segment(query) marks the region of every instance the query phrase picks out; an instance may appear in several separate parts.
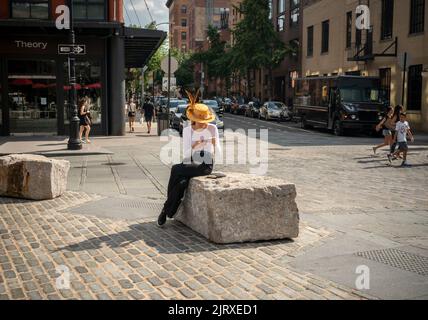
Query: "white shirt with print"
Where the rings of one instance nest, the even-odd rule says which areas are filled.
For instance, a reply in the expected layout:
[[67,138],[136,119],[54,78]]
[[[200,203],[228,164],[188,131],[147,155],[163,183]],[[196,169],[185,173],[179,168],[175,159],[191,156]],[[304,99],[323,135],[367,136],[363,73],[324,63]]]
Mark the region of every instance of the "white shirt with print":
[[407,142],[407,130],[411,129],[407,121],[403,122],[399,121],[396,125],[397,139],[398,142]]
[[[195,131],[190,124],[183,129],[183,144],[184,158],[189,159],[193,152],[203,150],[212,154],[219,154],[221,151],[219,137],[219,133],[216,125],[208,124],[207,128],[200,131]],[[202,140],[207,142],[205,144],[199,145],[192,149],[192,145],[196,142]],[[215,146],[211,143],[214,137],[216,143]]]

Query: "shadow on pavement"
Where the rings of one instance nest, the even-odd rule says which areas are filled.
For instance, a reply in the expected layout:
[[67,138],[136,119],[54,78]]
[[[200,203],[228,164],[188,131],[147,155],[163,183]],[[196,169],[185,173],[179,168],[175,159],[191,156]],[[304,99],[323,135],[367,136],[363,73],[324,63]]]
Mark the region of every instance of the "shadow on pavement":
[[178,222],[173,221],[169,221],[164,228],[158,228],[155,222],[147,222],[138,224],[130,225],[128,230],[93,238],[54,250],[55,252],[60,251],[82,251],[94,249],[99,249],[104,245],[110,248],[123,248],[135,242],[142,241],[148,246],[156,249],[159,253],[168,254],[173,254],[187,252],[202,252],[229,249],[235,249],[267,247],[271,245],[285,244],[295,242],[291,239],[271,241],[262,241],[250,243],[224,244],[225,245],[211,243],[202,236]]

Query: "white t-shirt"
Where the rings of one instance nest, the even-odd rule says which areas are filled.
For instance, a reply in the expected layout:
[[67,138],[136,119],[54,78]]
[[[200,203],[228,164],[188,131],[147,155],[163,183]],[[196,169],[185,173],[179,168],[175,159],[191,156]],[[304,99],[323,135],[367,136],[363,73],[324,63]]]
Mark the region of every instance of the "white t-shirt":
[[[183,143],[184,159],[190,159],[194,151],[203,151],[211,153],[213,155],[221,152],[218,128],[213,124],[208,124],[207,128],[200,131],[193,130],[191,125],[184,127],[183,132]],[[192,145],[196,142],[202,140],[207,142],[199,145],[192,149]],[[215,139],[215,147],[212,143],[213,138]]]
[[396,130],[397,134],[397,141],[400,142],[407,142],[407,130],[411,129],[407,121],[403,122],[399,121],[400,122],[397,122],[395,130]]

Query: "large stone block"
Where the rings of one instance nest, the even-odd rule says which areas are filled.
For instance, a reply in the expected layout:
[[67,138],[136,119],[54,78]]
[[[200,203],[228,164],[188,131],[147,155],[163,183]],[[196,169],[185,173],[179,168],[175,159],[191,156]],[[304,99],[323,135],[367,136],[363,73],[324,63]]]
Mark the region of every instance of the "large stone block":
[[226,173],[226,177],[215,179],[211,179],[207,177],[199,177],[191,179],[188,189],[175,219],[181,222],[213,242],[218,243],[234,243],[276,239],[297,238],[299,233],[299,215],[297,206],[295,201],[296,195],[295,185],[278,179],[238,173]]
[[61,195],[66,191],[67,181],[67,177],[70,166],[69,162],[65,160],[59,160],[47,158],[39,155],[23,154],[15,154],[1,157],[0,158],[0,196],[4,196],[38,200],[52,199]]

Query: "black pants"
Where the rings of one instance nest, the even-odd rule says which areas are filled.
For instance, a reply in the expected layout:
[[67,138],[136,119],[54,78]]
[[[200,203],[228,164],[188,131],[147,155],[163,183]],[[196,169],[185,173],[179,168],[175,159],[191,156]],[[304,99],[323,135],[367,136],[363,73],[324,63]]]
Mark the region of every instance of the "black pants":
[[168,196],[163,209],[167,215],[167,216],[171,218],[175,215],[190,181],[191,178],[201,176],[205,176],[211,174],[213,169],[213,165],[204,163],[200,164],[193,163],[189,164],[185,164],[177,164],[172,167],[169,181],[168,186]]

